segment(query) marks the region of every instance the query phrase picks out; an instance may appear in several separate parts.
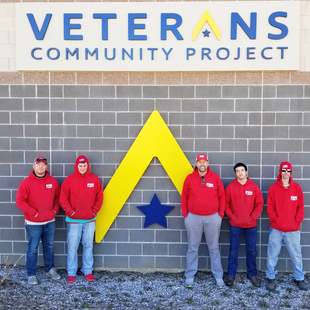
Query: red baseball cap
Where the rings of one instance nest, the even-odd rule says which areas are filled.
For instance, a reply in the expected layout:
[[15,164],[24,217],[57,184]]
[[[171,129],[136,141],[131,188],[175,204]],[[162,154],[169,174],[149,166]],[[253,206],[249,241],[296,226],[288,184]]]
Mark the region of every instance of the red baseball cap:
[[208,161],[208,159],[207,155],[203,154],[199,154],[196,159],[196,162],[200,160],[204,160]]
[[292,170],[292,165],[288,162],[281,162],[280,166],[279,173],[281,173],[281,169],[288,169]]
[[41,157],[36,157],[33,162],[33,164],[39,164],[37,163],[42,162],[45,163],[47,166],[47,159],[45,157],[39,156]]

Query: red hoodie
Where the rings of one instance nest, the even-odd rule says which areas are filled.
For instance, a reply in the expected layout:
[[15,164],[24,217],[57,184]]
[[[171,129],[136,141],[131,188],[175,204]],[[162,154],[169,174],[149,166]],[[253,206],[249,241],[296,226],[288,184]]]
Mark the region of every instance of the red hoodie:
[[181,199],[181,209],[183,217],[186,219],[188,212],[198,215],[212,215],[219,211],[219,214],[223,219],[225,207],[225,194],[223,185],[221,180],[219,176],[211,171],[210,167],[207,168],[207,172],[204,177],[205,179],[205,183],[206,184],[202,185],[202,180],[200,175],[199,175],[197,167],[195,167],[194,171],[186,177],[183,187]]
[[301,186],[293,181],[292,177],[290,177],[290,186],[287,188],[283,187],[281,176],[280,173],[277,178],[277,182],[271,185],[268,192],[267,206],[267,210],[270,221],[270,226],[275,229],[284,232],[298,231],[303,220],[304,216],[304,198]]
[[33,222],[47,222],[53,220],[58,212],[59,208],[59,203],[60,187],[58,181],[50,175],[47,170],[45,177],[41,178],[36,177],[32,170],[28,177],[21,182],[18,188],[16,196],[16,203],[17,207],[23,211],[26,220]]
[[[77,158],[75,163],[74,174],[69,175],[64,181],[61,188],[60,200],[60,204],[64,210],[67,216],[72,219],[77,219],[88,220],[93,219],[102,206],[103,198],[103,188],[101,183],[98,177],[94,174],[90,173],[90,167],[88,159],[82,155]],[[81,175],[78,170],[78,165],[83,158],[87,165],[87,170],[84,176]]]
[[236,178],[227,186],[225,190],[226,196],[226,205],[225,212],[229,219],[230,224],[233,226],[245,228],[251,228],[257,225],[256,221],[262,212],[263,210],[263,197],[261,192],[258,186],[249,178],[247,178],[247,182],[242,185]]

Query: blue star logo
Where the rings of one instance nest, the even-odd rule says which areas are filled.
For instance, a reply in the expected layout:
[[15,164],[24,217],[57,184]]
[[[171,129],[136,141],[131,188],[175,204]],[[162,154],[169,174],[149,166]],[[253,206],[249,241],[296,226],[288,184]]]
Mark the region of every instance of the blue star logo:
[[145,228],[155,223],[157,223],[162,226],[166,228],[167,228],[166,217],[166,215],[175,207],[173,206],[165,205],[161,204],[156,194],[155,193],[149,205],[137,206],[137,207],[141,212],[145,214],[145,219],[144,228]]
[[207,30],[207,29],[201,33],[205,34],[204,35],[205,38],[206,36],[209,37],[210,31]]

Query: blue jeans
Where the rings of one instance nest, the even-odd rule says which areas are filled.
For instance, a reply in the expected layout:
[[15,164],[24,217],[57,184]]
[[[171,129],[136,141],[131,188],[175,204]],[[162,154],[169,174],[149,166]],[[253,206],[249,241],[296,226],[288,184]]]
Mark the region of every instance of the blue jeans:
[[257,276],[256,259],[257,251],[256,253],[257,231],[257,226],[250,228],[245,228],[237,227],[230,225],[230,248],[228,260],[229,265],[228,266],[228,276],[235,277],[237,271],[238,265],[238,255],[242,234],[243,232],[245,237],[246,256],[247,274],[250,276]]
[[301,252],[300,239],[300,231],[286,232],[282,232],[272,228],[270,228],[268,245],[267,256],[267,264],[266,277],[273,280],[278,272],[275,268],[278,260],[278,256],[280,252],[283,242],[283,240],[289,253],[292,261],[294,272],[295,279],[299,281],[304,280],[305,271],[303,271],[302,256]]
[[88,222],[90,223],[78,224],[73,224],[67,223],[67,238],[68,252],[67,263],[68,267],[67,271],[69,276],[76,276],[77,271],[78,267],[78,259],[77,252],[81,238],[82,238],[83,251],[82,262],[82,272],[86,275],[92,273],[93,261],[93,244],[95,228],[95,222]]
[[209,252],[211,264],[211,270],[215,279],[223,278],[223,272],[219,247],[220,228],[222,220],[218,213],[208,216],[203,216],[189,213],[185,219],[185,225],[187,232],[188,240],[187,263],[187,268],[185,274],[185,278],[193,278],[197,271],[198,267],[198,251],[201,241],[203,231],[204,231],[205,237]]
[[26,263],[27,277],[36,275],[37,261],[38,249],[40,241],[42,239],[43,254],[45,271],[47,272],[54,267],[54,250],[53,246],[55,229],[55,221],[42,225],[26,225],[25,228],[27,232],[28,238],[28,246],[26,258]]

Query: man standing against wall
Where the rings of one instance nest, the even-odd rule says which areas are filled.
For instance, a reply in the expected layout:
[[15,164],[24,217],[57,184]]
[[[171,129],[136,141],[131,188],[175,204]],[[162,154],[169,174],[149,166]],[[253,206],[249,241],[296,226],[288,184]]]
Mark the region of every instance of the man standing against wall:
[[188,240],[187,263],[187,268],[185,274],[186,280],[185,284],[188,288],[193,286],[194,278],[198,268],[198,251],[201,241],[203,230],[209,251],[211,263],[211,270],[219,288],[225,285],[223,281],[223,272],[220,255],[219,244],[220,228],[225,208],[225,194],[223,185],[218,175],[210,170],[207,154],[199,154],[196,159],[196,165],[193,172],[186,177],[183,187],[181,199],[181,206],[182,214],[185,220],[185,225],[187,232]]
[[270,221],[270,230],[267,254],[267,268],[266,273],[267,279],[266,288],[273,291],[276,287],[274,280],[277,273],[276,267],[283,240],[292,260],[294,272],[295,282],[301,290],[308,290],[308,286],[304,281],[305,271],[303,270],[302,257],[300,242],[300,233],[299,229],[304,217],[304,199],[303,192],[300,185],[294,182],[291,176],[292,174],[292,165],[288,162],[282,162],[280,165],[279,174],[277,178],[277,182],[271,185],[268,192],[267,207],[268,214]]
[[262,212],[263,208],[263,197],[259,188],[251,179],[247,177],[247,166],[242,163],[237,163],[234,167],[236,178],[227,186],[225,191],[226,195],[226,206],[225,211],[230,223],[230,247],[228,261],[228,275],[226,281],[226,286],[231,286],[234,281],[238,266],[238,255],[242,233],[244,234],[245,239],[247,274],[247,278],[251,281],[253,285],[259,287],[260,284],[257,278],[256,257],[257,225],[256,221]]
[[95,224],[97,213],[100,209],[103,201],[103,190],[102,185],[98,177],[94,174],[90,173],[89,161],[85,156],[81,155],[76,159],[74,173],[66,178],[61,188],[60,203],[66,214],[68,255],[67,259],[68,271],[67,283],[74,283],[78,267],[78,261],[77,252],[81,238],[82,240],[83,249],[82,264],[82,271],[88,281],[94,281],[94,277],[92,273],[93,263],[93,243],[95,228]]
[[56,179],[51,176],[47,170],[47,160],[43,157],[36,157],[33,163],[33,169],[27,178],[22,181],[18,188],[16,196],[16,206],[23,211],[25,219],[25,226],[28,238],[28,246],[26,258],[26,267],[28,279],[28,284],[33,285],[39,284],[36,277],[38,247],[41,239],[42,241],[43,254],[45,271],[55,280],[61,279],[54,266],[54,248],[55,217],[59,209],[59,202],[60,186]]

